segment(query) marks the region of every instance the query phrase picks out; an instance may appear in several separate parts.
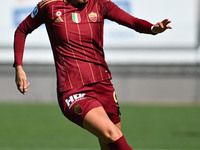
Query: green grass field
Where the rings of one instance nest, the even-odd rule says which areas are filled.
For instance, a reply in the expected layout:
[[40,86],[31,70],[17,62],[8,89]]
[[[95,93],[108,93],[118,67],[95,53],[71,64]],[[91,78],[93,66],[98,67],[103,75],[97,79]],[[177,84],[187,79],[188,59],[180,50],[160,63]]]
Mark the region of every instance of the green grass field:
[[[98,150],[99,146],[96,138],[84,130],[69,122],[62,114],[57,104],[24,104],[0,103],[0,150]],[[200,106],[155,106],[135,105],[121,105],[123,134],[124,133],[129,144],[134,147],[134,150],[180,150],[184,149],[191,150],[200,150]]]

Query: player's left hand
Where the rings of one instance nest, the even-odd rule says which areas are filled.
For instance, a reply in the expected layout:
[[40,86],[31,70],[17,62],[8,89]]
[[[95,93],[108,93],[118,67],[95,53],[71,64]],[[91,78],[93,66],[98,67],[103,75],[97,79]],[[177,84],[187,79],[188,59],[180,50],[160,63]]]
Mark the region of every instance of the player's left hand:
[[171,23],[172,22],[167,19],[166,19],[161,22],[159,22],[153,26],[152,31],[153,33],[158,34],[156,33],[161,33],[168,29],[172,29],[172,27],[167,24]]

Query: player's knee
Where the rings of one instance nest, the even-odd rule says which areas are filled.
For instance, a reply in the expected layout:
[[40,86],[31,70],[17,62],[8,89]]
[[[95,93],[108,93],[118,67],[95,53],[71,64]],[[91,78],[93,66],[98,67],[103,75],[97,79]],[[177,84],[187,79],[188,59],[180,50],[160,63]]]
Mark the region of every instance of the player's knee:
[[114,142],[115,141],[121,137],[123,135],[121,131],[117,128],[109,128],[111,129],[107,129],[104,133],[104,136],[106,140],[106,143]]

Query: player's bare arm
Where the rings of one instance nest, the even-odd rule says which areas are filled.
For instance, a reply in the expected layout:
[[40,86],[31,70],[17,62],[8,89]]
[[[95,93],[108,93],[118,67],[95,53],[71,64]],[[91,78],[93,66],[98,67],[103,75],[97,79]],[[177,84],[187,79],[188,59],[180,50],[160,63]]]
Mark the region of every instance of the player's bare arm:
[[152,30],[153,33],[158,34],[156,33],[161,33],[168,29],[172,29],[172,27],[167,24],[171,23],[172,22],[167,19],[166,19],[161,22],[156,23],[153,27]]
[[18,89],[24,96],[25,94],[28,90],[28,88],[30,84],[30,82],[27,83],[27,79],[26,74],[24,71],[22,66],[16,66],[15,69],[16,73],[15,77],[15,81]]

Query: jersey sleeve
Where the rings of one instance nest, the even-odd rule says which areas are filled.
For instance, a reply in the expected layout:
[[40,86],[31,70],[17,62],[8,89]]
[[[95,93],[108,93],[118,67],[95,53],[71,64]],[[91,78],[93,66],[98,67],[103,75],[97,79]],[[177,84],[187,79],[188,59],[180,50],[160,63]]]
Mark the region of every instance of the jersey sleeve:
[[141,33],[152,34],[151,27],[154,25],[149,22],[145,20],[137,18],[129,14],[120,8],[115,4],[112,1],[108,0],[99,0],[101,1],[102,9],[103,7],[104,18],[109,19],[109,20],[117,22],[117,23],[125,26],[135,30],[136,31]]
[[42,24],[44,23],[44,12],[40,9],[39,4],[34,8],[34,9],[31,14],[30,14],[20,23],[15,32],[14,39],[14,62],[13,67],[20,65],[22,66],[23,64],[23,56],[25,41],[27,35],[31,33],[31,32],[37,28]]

